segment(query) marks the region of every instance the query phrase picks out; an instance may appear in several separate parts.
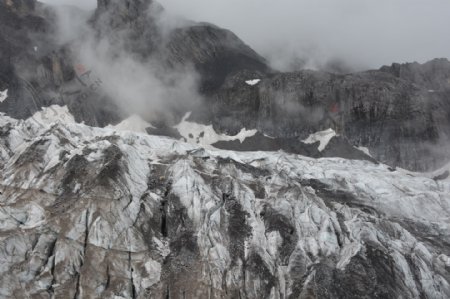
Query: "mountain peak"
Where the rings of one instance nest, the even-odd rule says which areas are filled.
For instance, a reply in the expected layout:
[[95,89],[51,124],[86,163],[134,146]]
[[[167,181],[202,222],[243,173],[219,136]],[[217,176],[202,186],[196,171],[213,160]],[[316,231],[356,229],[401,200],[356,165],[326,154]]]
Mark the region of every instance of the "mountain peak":
[[97,0],[97,9],[95,15],[95,22],[100,30],[107,32],[125,26],[138,20],[147,19],[147,12],[150,6],[153,2],[152,0]]
[[123,13],[128,13],[137,14],[141,11],[147,9],[149,5],[154,1],[151,0],[97,0],[97,10],[101,12],[104,11],[113,11]]

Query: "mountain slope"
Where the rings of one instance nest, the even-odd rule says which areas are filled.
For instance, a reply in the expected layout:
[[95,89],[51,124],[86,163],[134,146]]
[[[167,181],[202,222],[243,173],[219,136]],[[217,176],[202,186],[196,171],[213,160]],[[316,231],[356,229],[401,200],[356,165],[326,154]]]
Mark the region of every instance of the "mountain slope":
[[[315,71],[302,71],[291,73],[283,73],[257,77],[262,80],[252,87],[244,82],[253,76],[245,73],[232,76],[211,101],[211,109],[207,114],[216,131],[234,134],[242,127],[253,129],[273,137],[286,138],[298,137],[305,138],[311,133],[331,128],[350,140],[352,145],[368,147],[375,158],[387,164],[422,171],[438,167],[450,158],[450,153],[447,146],[450,141],[449,105],[450,93],[450,65],[447,60],[436,60],[427,64],[410,67],[404,64],[403,69],[411,69],[410,74],[399,77],[381,70],[342,75]],[[430,64],[441,71],[425,73],[429,83],[420,83],[406,77],[412,77],[423,78],[422,72],[430,68]]]
[[450,204],[449,181],[435,181],[422,175],[369,162],[340,159],[315,159],[278,152],[261,152],[243,153],[204,149],[168,138],[57,122],[46,125],[32,120],[21,121],[2,116],[0,147],[0,257],[3,262],[0,268],[0,297],[73,298],[305,298],[447,298],[450,294],[450,237],[449,232]]
[[[196,98],[193,105],[183,89],[174,101],[163,99],[155,104],[149,103],[137,110],[146,121],[159,128],[161,132],[173,132],[173,127],[187,112],[192,111],[189,121],[212,126],[218,134],[234,135],[243,130],[257,130],[259,135],[270,136],[275,148],[285,148],[286,143],[294,144],[292,148],[302,146],[299,142],[314,133],[332,128],[353,146],[368,148],[375,159],[391,165],[418,171],[437,169],[449,160],[450,116],[450,64],[447,59],[436,59],[422,65],[416,63],[387,66],[380,69],[352,74],[332,74],[327,72],[306,70],[289,73],[280,73],[270,69],[264,59],[231,32],[210,24],[165,19],[164,9],[155,2],[148,0],[128,1],[99,1],[99,7],[83,26],[93,31],[99,44],[107,40],[110,44],[111,57],[119,53],[137,59],[136,64],[148,66],[148,72],[160,79],[167,72],[188,69],[194,71],[182,76],[199,79],[193,91]],[[102,127],[117,124],[131,115],[125,108],[133,106],[107,88],[118,85],[116,81],[108,82],[107,73],[115,73],[118,69],[107,69],[105,77],[96,77],[91,65],[83,65],[73,51],[82,40],[76,39],[61,45],[53,39],[58,26],[53,8],[31,2],[3,0],[1,4],[0,33],[0,91],[8,90],[8,97],[0,103],[0,110],[13,118],[26,119],[42,108],[54,105],[67,106],[77,122]],[[170,77],[158,83],[172,89],[183,85],[179,79]],[[247,146],[223,145],[240,151]],[[268,140],[260,139],[253,144],[265,144]],[[172,24],[167,27],[164,22]]]

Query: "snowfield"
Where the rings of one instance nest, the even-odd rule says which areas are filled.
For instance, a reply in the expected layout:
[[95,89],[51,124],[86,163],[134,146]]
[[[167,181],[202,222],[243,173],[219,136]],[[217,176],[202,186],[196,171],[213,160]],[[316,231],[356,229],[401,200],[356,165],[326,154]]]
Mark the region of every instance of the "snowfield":
[[[351,293],[360,296],[386,298],[448,298],[450,294],[450,181],[434,181],[426,175],[398,169],[394,171],[384,164],[334,158],[314,159],[282,152],[237,152],[209,149],[169,138],[145,135],[111,128],[100,129],[74,123],[57,121],[39,125],[32,119],[24,121],[0,116],[1,135],[0,144],[0,290],[1,298],[45,296],[50,292],[57,298],[89,297],[160,298],[169,294],[183,294],[188,298],[236,298],[264,298],[283,298],[313,295],[322,298],[342,298]],[[194,128],[186,122],[179,125],[179,131],[196,136],[203,130],[206,144],[221,138],[203,128]],[[332,131],[309,138],[311,142],[320,141],[321,148]],[[34,116],[44,120],[53,118],[45,114]],[[68,118],[64,109],[56,109]]]
[[138,133],[142,133],[146,134],[147,133],[146,129],[148,128],[152,128],[153,126],[149,123],[143,120],[140,116],[136,115],[133,115],[114,126],[110,125],[106,128],[122,131],[129,131]]
[[242,129],[236,136],[232,136],[221,134],[216,133],[212,125],[205,125],[187,121],[191,113],[187,113],[179,124],[174,127],[189,143],[197,144],[205,146],[209,146],[217,142],[222,141],[229,141],[238,140],[242,143],[246,138],[254,136],[257,132],[257,130],[250,130]]
[[313,144],[319,141],[319,145],[318,149],[319,151],[323,151],[333,137],[337,136],[336,132],[332,129],[330,127],[330,129],[318,132],[310,135],[307,139],[303,140],[304,143],[309,144]]
[[252,86],[254,86],[258,84],[261,80],[262,79],[253,79],[245,81],[246,84]]
[[8,91],[7,89],[3,91],[0,91],[0,103],[4,101],[5,101],[8,96]]

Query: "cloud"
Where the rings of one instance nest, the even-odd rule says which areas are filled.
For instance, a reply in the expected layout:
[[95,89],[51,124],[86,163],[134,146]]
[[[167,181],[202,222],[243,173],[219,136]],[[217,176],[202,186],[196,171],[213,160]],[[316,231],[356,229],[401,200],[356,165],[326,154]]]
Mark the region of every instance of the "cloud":
[[[343,65],[349,65],[355,69],[376,68],[394,62],[423,62],[438,57],[450,58],[450,42],[449,36],[450,20],[448,13],[450,9],[450,1],[445,0],[280,0],[160,0],[159,2],[170,12],[197,21],[207,21],[232,30],[252,47],[270,60],[275,67],[285,70],[298,67],[319,67],[331,62]],[[43,0],[55,4],[71,4],[94,9],[96,0]]]
[[95,8],[97,4],[97,0],[42,0],[41,2],[52,5],[56,6],[71,5],[79,7],[83,9],[85,9],[90,10]]
[[[197,91],[199,78],[194,68],[189,65],[175,68],[169,68],[164,64],[165,58],[160,54],[155,52],[156,57],[151,53],[140,54],[140,49],[152,44],[152,40],[144,38],[131,44],[130,36],[134,35],[135,26],[116,20],[120,25],[112,32],[107,30],[110,23],[108,19],[116,16],[105,11],[104,19],[96,22],[95,29],[89,25],[90,14],[82,13],[75,9],[65,6],[58,6],[55,10],[57,17],[57,29],[55,40],[61,45],[69,43],[74,64],[89,74],[89,80],[99,82],[99,89],[116,103],[126,114],[139,114],[148,121],[163,122],[167,124],[172,124],[181,118],[181,114],[200,102],[202,98]],[[162,43],[167,31],[173,29],[178,22],[169,22],[166,15],[148,10],[149,14],[155,14],[150,18],[143,18],[135,21],[141,26],[157,26],[156,30],[161,32],[158,41]],[[148,20],[157,20],[157,23],[147,23]],[[97,32],[105,32],[101,37]]]
[[425,61],[438,57],[450,57],[450,42],[449,36],[450,20],[448,14],[450,10],[450,1],[446,0],[276,0],[161,0],[162,4],[170,11],[191,19],[211,22],[230,29],[236,33],[259,52],[269,58],[275,66],[288,69],[292,62],[301,65],[311,66],[324,64],[331,60],[343,62],[357,68],[376,68],[394,62]]

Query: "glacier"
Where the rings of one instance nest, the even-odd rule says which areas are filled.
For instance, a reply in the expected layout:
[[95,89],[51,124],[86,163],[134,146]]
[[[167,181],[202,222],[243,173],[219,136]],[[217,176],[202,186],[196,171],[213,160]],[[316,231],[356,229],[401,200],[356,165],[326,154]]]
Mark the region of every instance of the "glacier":
[[[238,152],[221,150],[167,138],[113,128],[97,128],[47,117],[51,121],[38,124],[34,119],[20,120],[0,115],[0,128],[0,298],[345,298],[449,298],[450,291],[450,180],[433,180],[429,174],[413,172],[367,161],[332,158],[316,159],[282,152]],[[64,108],[59,108],[65,119],[70,119]]]

